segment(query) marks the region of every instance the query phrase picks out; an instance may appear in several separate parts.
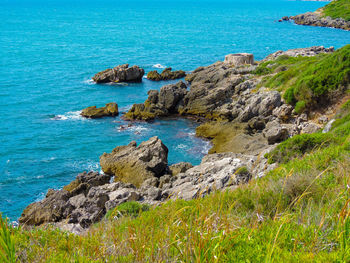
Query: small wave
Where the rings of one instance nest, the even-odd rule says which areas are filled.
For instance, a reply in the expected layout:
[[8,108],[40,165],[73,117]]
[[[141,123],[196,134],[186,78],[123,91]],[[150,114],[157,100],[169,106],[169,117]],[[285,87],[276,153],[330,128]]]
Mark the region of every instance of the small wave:
[[88,80],[84,80],[83,83],[90,85],[92,85],[96,83],[91,79],[86,79]]
[[166,68],[166,66],[160,64],[156,64],[151,67],[161,69]]
[[81,111],[73,111],[60,115],[56,115],[53,117],[49,119],[53,120],[83,120],[84,118],[80,115],[81,113]]
[[183,144],[180,144],[175,148],[180,149],[186,149],[187,147],[187,146]]
[[41,179],[45,177],[42,175],[34,177],[37,179]]

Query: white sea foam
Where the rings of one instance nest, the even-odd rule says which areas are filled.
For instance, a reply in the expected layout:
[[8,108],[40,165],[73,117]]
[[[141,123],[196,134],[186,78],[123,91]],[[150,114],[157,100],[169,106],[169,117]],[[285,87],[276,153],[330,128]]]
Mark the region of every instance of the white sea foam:
[[161,69],[166,68],[166,66],[160,64],[156,64],[151,67]]
[[183,144],[180,144],[175,148],[180,149],[186,149],[187,147],[187,146]]
[[95,82],[91,79],[86,79],[88,80],[84,80],[83,83],[91,85],[95,84]]
[[81,111],[73,111],[60,115],[55,115],[55,116],[50,119],[52,120],[84,120],[84,118],[80,115],[81,113]]

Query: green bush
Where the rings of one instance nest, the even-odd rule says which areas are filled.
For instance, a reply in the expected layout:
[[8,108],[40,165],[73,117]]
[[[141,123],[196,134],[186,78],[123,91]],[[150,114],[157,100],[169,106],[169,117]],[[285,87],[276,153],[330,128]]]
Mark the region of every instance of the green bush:
[[350,21],[350,1],[348,0],[336,0],[326,5],[325,7],[321,8],[321,10],[324,16],[329,16],[333,18],[342,18],[348,21]]
[[[349,89],[350,81],[350,45],[347,45],[331,54],[322,54],[312,57],[284,57],[276,60],[277,65],[273,67],[276,74],[272,74],[265,77],[263,81],[260,85],[275,89],[285,93],[283,96],[286,102],[293,105],[301,101],[299,105],[300,109],[309,108],[322,105],[322,102],[331,99],[333,92],[338,92],[343,93]],[[282,66],[286,67],[286,71],[276,72],[277,68]]]
[[332,143],[336,141],[335,137],[331,134],[314,133],[316,134],[307,134],[297,135],[283,142],[276,147],[272,152],[267,155],[270,163],[278,162],[279,163],[286,163],[294,158],[301,158],[304,154],[316,149],[317,148],[322,148],[326,147]]
[[306,105],[305,101],[298,101],[295,106],[295,109],[296,113],[300,114],[301,113],[305,110],[306,106]]

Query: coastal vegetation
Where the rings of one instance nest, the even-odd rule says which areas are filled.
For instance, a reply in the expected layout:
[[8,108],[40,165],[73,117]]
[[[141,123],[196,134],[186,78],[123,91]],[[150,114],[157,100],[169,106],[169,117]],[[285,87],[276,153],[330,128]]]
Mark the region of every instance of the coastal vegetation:
[[335,19],[337,18],[341,18],[347,21],[350,21],[350,2],[347,0],[335,0],[328,4],[324,7],[321,10],[322,14],[326,17],[328,16]]
[[[134,203],[123,204],[107,214],[106,219],[92,226],[88,232],[80,236],[63,232],[48,226],[34,229],[13,228],[3,223],[1,230],[6,235],[1,235],[1,256],[6,257],[13,255],[10,248],[15,244],[17,261],[26,262],[104,262],[108,261],[127,262],[153,261],[200,262],[268,262],[275,261],[302,262],[347,262],[350,257],[350,177],[350,105],[349,100],[339,111],[331,131],[323,135],[318,133],[291,138],[280,145],[272,155],[281,165],[266,176],[239,186],[234,190],[214,193],[202,199],[169,201],[160,206],[148,209]],[[291,158],[289,160],[275,158],[287,155]],[[118,214],[117,220],[112,214]],[[295,144],[294,148],[288,147]]]
[[304,110],[321,106],[337,96],[337,94],[343,94],[344,90],[348,90],[350,82],[350,44],[330,54],[322,54],[312,57],[297,57],[281,56],[274,61],[268,61],[263,63],[256,69],[255,74],[260,75],[266,75],[260,85],[283,92],[283,96],[287,103],[294,105],[297,113],[303,112]]

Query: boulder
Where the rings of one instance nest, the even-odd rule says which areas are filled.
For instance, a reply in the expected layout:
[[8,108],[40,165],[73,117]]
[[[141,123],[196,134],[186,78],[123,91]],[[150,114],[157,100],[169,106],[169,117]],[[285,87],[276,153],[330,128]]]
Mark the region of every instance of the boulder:
[[147,79],[155,81],[168,80],[172,80],[177,79],[184,78],[186,75],[185,71],[180,70],[178,71],[172,71],[172,68],[165,68],[161,74],[159,74],[156,70],[154,71],[150,71],[147,75]]
[[105,107],[98,108],[95,106],[93,106],[83,109],[81,113],[82,116],[88,118],[99,118],[109,116],[117,116],[119,113],[118,109],[118,105],[115,103],[109,103],[105,105]]
[[240,53],[236,54],[230,54],[225,56],[225,58],[224,63],[228,65],[236,66],[236,67],[244,65],[250,65],[254,64],[254,56],[253,54],[245,53]]
[[108,83],[112,82],[116,83],[121,82],[141,82],[144,74],[144,69],[140,68],[141,67],[135,66],[129,67],[129,64],[123,64],[125,65],[120,65],[114,68],[105,70],[96,74],[92,79],[97,83]]
[[138,187],[146,180],[153,177],[159,177],[165,174],[167,166],[168,149],[167,148],[158,137],[151,137],[148,141],[142,142],[138,147],[136,142],[131,142],[129,145],[116,147],[110,154],[104,153],[100,158],[101,167],[104,173],[115,176],[115,181],[119,181],[131,183]]
[[287,139],[289,135],[288,133],[288,129],[287,128],[282,126],[277,120],[275,120],[268,123],[267,124],[265,129],[263,132],[264,135],[267,139],[269,144],[272,144],[277,143],[283,141]]

